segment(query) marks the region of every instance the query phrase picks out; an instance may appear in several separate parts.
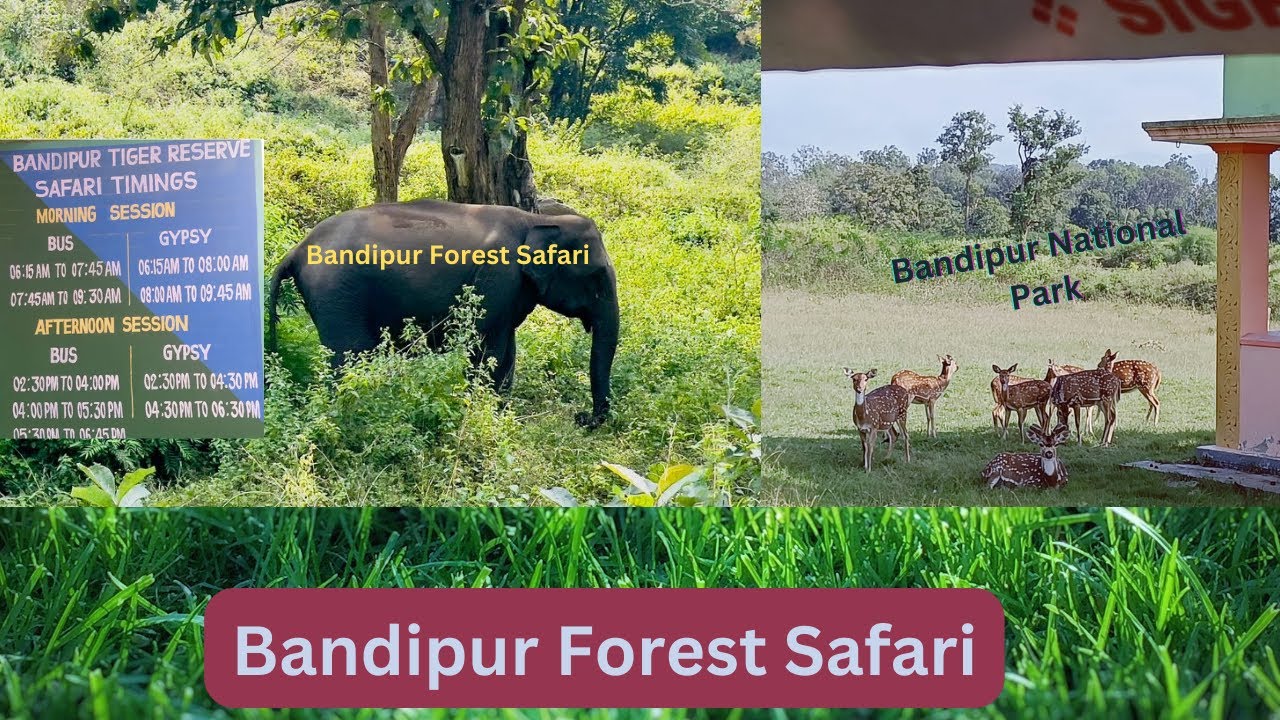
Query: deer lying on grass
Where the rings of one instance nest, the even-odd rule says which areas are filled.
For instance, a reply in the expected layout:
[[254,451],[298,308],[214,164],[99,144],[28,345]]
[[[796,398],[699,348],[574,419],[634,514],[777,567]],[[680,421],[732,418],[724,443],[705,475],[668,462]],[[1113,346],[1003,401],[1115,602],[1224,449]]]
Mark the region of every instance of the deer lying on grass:
[[1101,407],[1105,422],[1101,446],[1106,447],[1112,443],[1116,424],[1116,405],[1120,396],[1121,380],[1111,372],[1116,355],[1108,349],[1104,354],[1097,369],[1079,372],[1059,377],[1052,388],[1051,402],[1056,409],[1059,424],[1068,425],[1068,409],[1074,410],[1076,432],[1079,444],[1083,444],[1080,428],[1080,409],[1095,406]]
[[1066,468],[1057,456],[1056,447],[1069,438],[1070,430],[1066,425],[1060,424],[1047,434],[1039,424],[1029,428],[1030,439],[1040,446],[1040,453],[999,453],[983,470],[982,477],[990,489],[1002,484],[1014,487],[1035,487],[1050,488],[1063,486],[1068,480]]
[[1011,410],[1017,412],[1021,436],[1026,440],[1025,419],[1028,410],[1034,410],[1041,426],[1047,425],[1048,421],[1047,405],[1051,390],[1049,383],[1033,379],[1024,379],[1020,382],[1014,382],[1012,373],[1016,371],[1017,363],[1005,370],[993,364],[992,368],[997,376],[992,388],[998,390],[997,403],[1002,412],[998,422],[1002,439],[1007,438],[1009,415]]
[[890,456],[892,454],[894,439],[900,434],[904,442],[906,462],[910,462],[911,452],[906,419],[912,396],[904,389],[896,385],[890,384],[867,392],[868,381],[876,376],[877,370],[873,369],[863,373],[844,368],[844,375],[851,380],[855,394],[855,402],[853,410],[853,420],[862,440],[864,470],[869,472],[875,443],[881,431],[888,435]]
[[1147,399],[1149,406],[1146,419],[1150,421],[1154,417],[1154,424],[1158,425],[1160,402],[1155,393],[1161,381],[1161,372],[1157,366],[1151,362],[1140,360],[1115,361],[1110,371],[1121,380],[1121,393],[1137,390]]
[[[1051,358],[1048,363],[1045,381],[1050,383],[1051,387],[1055,384],[1056,379],[1063,376],[1080,372],[1084,372],[1085,368],[1078,366],[1066,364],[1056,364]],[[1086,411],[1086,432],[1092,436],[1094,432],[1094,425],[1093,424],[1096,408],[1091,405]]]
[[910,370],[902,370],[892,376],[891,383],[908,391],[911,396],[911,403],[925,405],[928,437],[937,437],[934,416],[935,405],[947,388],[959,365],[950,354],[938,357],[942,364],[941,373],[937,376],[925,376]]

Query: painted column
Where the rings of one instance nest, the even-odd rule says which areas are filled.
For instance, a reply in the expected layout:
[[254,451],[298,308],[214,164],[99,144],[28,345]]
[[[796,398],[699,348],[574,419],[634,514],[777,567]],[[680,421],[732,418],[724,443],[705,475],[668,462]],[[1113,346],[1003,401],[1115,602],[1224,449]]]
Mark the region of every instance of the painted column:
[[1249,144],[1213,144],[1218,156],[1217,352],[1217,399],[1216,446],[1238,450],[1241,442],[1241,338],[1252,333],[1268,333],[1268,280],[1269,156],[1276,146]]

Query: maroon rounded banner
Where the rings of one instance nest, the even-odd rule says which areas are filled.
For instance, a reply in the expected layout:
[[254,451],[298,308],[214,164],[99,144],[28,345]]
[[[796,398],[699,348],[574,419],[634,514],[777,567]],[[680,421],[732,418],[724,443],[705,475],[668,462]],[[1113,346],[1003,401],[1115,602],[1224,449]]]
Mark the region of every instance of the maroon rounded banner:
[[1004,613],[998,598],[982,589],[232,589],[217,593],[205,613],[205,684],[212,698],[228,707],[358,708],[641,707],[681,708],[832,707],[982,707],[996,700],[1004,683]]

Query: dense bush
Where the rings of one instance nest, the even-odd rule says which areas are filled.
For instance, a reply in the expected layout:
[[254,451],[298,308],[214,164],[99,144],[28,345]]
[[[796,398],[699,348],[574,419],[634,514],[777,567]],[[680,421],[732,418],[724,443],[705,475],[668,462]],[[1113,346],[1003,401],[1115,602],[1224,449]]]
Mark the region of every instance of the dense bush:
[[583,135],[583,143],[586,148],[628,148],[664,155],[692,155],[706,151],[731,128],[742,123],[744,115],[751,115],[740,106],[727,102],[700,102],[694,94],[677,85],[666,91],[661,99],[637,86],[625,86],[615,93],[597,98],[592,104],[592,114],[587,121]]
[[[932,233],[869,231],[845,217],[827,217],[795,222],[767,222],[763,235],[765,276],[769,284],[820,287],[835,291],[927,291],[943,286],[977,300],[1008,302],[1008,284],[1019,283],[1038,285],[1060,281],[1064,272],[1082,280],[1081,291],[1089,299],[1116,299],[1128,302],[1183,306],[1211,313],[1216,306],[1216,232],[1209,228],[1191,226],[1181,238],[1135,243],[1082,255],[1051,257],[1041,255],[1033,262],[1004,266],[993,278],[984,271],[961,274],[925,283],[895,284],[890,263],[896,257],[923,259],[956,254],[966,243],[1001,244],[1011,241],[997,237],[964,239]],[[1280,315],[1280,272],[1273,272],[1270,298],[1273,315]],[[1280,245],[1272,251],[1272,266],[1276,268],[1280,253]]]

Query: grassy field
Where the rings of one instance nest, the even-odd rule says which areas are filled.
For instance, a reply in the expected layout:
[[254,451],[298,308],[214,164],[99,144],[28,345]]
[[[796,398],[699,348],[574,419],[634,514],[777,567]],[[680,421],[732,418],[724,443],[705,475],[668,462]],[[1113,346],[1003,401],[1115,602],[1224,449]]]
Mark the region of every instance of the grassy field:
[[[1261,509],[1089,509],[1075,512],[1046,508],[788,509],[655,511],[567,510],[178,509],[105,512],[56,508],[0,511],[0,708],[0,716],[18,718],[447,718],[456,713],[431,711],[233,712],[217,708],[203,691],[202,612],[211,595],[226,587],[984,587],[999,596],[1007,617],[1006,689],[994,705],[984,710],[944,713],[939,717],[1078,717],[1257,718],[1280,713],[1280,606],[1280,512]],[[701,720],[833,720],[855,716],[845,712],[485,712],[464,714],[484,720]],[[679,609],[655,607],[654,626],[663,613]]]
[[[944,282],[896,294],[817,295],[798,290],[768,290],[763,305],[765,383],[766,491],[769,500],[785,504],[892,505],[1086,505],[1090,504],[1201,505],[1267,504],[1280,507],[1280,498],[1263,494],[1246,496],[1228,488],[1119,467],[1134,460],[1183,461],[1193,456],[1195,446],[1212,443],[1214,422],[1214,329],[1212,316],[1178,308],[1096,302],[1019,310],[981,300]],[[1122,395],[1114,448],[1098,448],[1098,438],[1066,446],[1059,452],[1071,475],[1067,486],[1054,490],[989,490],[978,480],[981,469],[1000,451],[1033,451],[1035,446],[1018,440],[1015,416],[1008,441],[1001,441],[992,428],[991,365],[1019,364],[1018,375],[1043,377],[1048,359],[1092,368],[1107,347],[1125,358],[1147,358],[1162,369],[1160,426],[1145,421],[1147,402],[1136,392]],[[950,353],[960,368],[936,409],[937,438],[926,438],[923,406],[912,406],[909,420],[914,459],[907,465],[899,445],[891,459],[879,446],[871,473],[863,472],[861,446],[851,420],[853,396],[840,368],[879,369],[873,388],[886,383],[901,368],[934,375],[941,370],[935,356]]]

